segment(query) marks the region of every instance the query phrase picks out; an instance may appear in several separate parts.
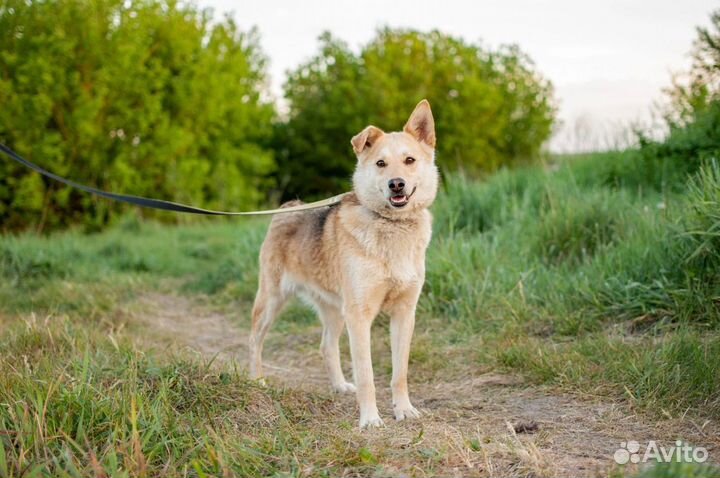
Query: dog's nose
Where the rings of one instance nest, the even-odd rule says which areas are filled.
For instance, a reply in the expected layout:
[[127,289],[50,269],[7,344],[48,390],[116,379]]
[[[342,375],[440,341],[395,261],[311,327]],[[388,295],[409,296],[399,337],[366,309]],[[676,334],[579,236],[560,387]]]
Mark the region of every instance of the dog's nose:
[[397,193],[402,192],[405,186],[405,182],[403,178],[394,178],[389,180],[388,185],[389,189],[393,192]]

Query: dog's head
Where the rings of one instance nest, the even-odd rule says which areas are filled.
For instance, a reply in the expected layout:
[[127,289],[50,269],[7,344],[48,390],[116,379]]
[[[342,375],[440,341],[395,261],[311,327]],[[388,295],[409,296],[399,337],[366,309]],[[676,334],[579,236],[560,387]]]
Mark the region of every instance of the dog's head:
[[385,217],[394,218],[401,218],[431,205],[435,198],[438,186],[438,172],[434,160],[434,152],[436,140],[433,116],[428,101],[423,99],[416,107],[401,132],[386,133],[374,126],[368,126],[352,138],[351,142],[358,159],[353,179],[354,190],[361,204]]

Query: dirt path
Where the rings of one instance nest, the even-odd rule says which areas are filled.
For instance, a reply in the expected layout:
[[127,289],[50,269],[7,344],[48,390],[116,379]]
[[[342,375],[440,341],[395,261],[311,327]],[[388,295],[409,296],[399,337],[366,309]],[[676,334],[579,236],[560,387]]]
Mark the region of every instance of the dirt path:
[[[388,427],[370,432],[350,431],[361,446],[383,450],[387,475],[439,476],[605,476],[616,466],[613,455],[621,443],[631,439],[643,444],[651,440],[670,445],[678,438],[707,447],[712,462],[720,452],[720,434],[714,424],[693,422],[689,418],[671,419],[654,423],[630,412],[626,406],[606,400],[571,396],[548,388],[528,385],[519,377],[475,369],[463,360],[452,362],[453,377],[442,378],[436,372],[431,379],[423,380],[423,372],[413,377],[413,363],[410,368],[411,399],[423,413],[422,420],[397,423],[392,419],[388,371],[377,363],[389,363],[389,351],[379,335],[374,355],[379,409]],[[244,367],[246,363],[248,319],[246,310],[230,316],[177,296],[148,294],[141,301],[137,318],[148,330],[148,337],[224,360],[236,360]],[[330,393],[318,347],[321,327],[317,325],[289,333],[271,330],[265,348],[265,372],[272,383],[326,394]],[[323,419],[355,424],[357,411],[353,396],[338,396],[334,415]],[[343,350],[343,365],[349,378],[349,356]]]

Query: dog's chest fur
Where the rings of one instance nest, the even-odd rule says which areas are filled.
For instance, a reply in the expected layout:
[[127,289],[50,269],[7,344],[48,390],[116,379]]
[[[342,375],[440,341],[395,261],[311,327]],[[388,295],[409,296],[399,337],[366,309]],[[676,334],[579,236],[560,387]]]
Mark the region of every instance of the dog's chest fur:
[[425,252],[431,236],[431,215],[426,209],[405,220],[389,220],[367,212],[354,217],[348,221],[342,221],[345,228],[355,240],[362,253],[359,257],[354,257],[349,260],[353,264],[354,274],[364,274],[377,280],[387,280],[398,286],[424,281],[424,271]]

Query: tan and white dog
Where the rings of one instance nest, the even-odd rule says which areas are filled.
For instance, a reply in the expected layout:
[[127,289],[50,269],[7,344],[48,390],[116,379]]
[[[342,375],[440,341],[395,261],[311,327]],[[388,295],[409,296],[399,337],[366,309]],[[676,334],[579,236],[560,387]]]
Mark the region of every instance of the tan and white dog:
[[[371,324],[381,311],[389,314],[392,356],[392,399],[395,418],[401,420],[420,416],[409,400],[407,381],[409,352],[415,321],[416,306],[425,278],[425,253],[431,237],[431,215],[428,208],[435,199],[438,186],[438,171],[434,162],[435,134],[434,122],[429,103],[424,99],[418,104],[401,132],[386,133],[370,125],[350,140],[358,161],[353,177],[353,191],[334,207],[277,215],[273,219],[260,253],[260,280],[252,315],[252,330],[250,340],[250,373],[252,378],[260,378],[262,374],[261,358],[264,338],[274,319],[291,295],[298,295],[314,307],[323,325],[321,349],[332,386],[338,392],[356,392],[360,411],[360,428],[383,426],[377,409],[371,355]],[[346,381],[340,364],[339,339],[345,326],[348,330],[355,385]],[[295,200],[285,206],[298,204]]]

